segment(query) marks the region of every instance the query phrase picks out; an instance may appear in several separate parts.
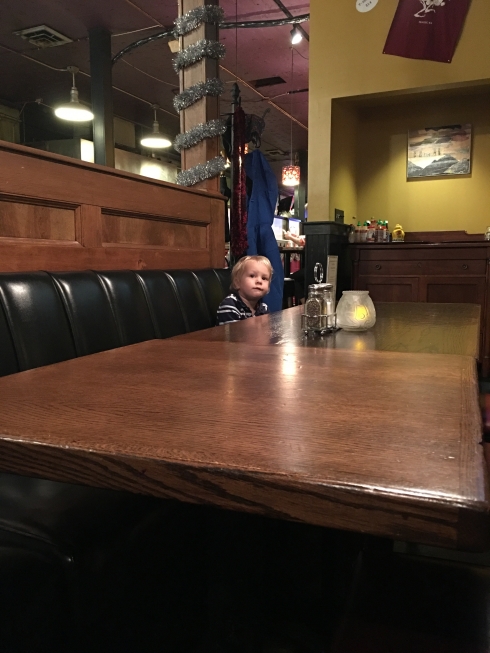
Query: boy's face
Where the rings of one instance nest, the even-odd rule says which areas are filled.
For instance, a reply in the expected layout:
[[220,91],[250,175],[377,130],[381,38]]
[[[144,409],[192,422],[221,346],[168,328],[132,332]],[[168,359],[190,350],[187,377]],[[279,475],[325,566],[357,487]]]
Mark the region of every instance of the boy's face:
[[239,281],[237,289],[241,297],[254,305],[264,297],[269,290],[270,284],[270,275],[267,266],[262,263],[254,261],[247,261],[244,267],[243,273]]

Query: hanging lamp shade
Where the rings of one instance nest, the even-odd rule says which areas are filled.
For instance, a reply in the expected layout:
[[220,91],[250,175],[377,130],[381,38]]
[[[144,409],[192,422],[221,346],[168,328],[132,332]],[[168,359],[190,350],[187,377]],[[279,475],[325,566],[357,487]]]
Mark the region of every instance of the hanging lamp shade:
[[156,112],[159,106],[155,104],[151,106],[154,110],[154,119],[152,132],[147,136],[141,139],[140,144],[145,147],[153,149],[161,149],[169,147],[172,144],[170,140],[160,133],[158,120],[157,119]]
[[74,122],[86,122],[94,119],[94,114],[86,107],[80,103],[79,99],[78,90],[75,84],[75,76],[78,71],[78,68],[74,66],[68,66],[67,69],[72,75],[73,83],[70,94],[70,100],[68,103],[57,106],[54,111],[56,116],[61,119]]
[[282,184],[286,186],[295,186],[299,185],[300,181],[300,166],[289,165],[282,168]]
[[291,135],[291,147],[290,151],[291,159],[291,165],[283,166],[282,171],[282,184],[285,186],[297,186],[300,182],[300,166],[293,165],[293,126],[292,107],[293,109],[292,100],[293,81],[294,65],[294,48],[291,48],[291,89],[290,96],[291,100],[290,113]]
[[154,121],[153,125],[153,129],[151,134],[141,139],[140,143],[145,147],[156,149],[168,148],[171,144],[170,140],[160,133],[159,129],[159,125],[158,121]]
[[303,38],[303,36],[298,26],[296,24],[290,32],[291,36],[291,42],[294,46],[295,45],[301,42]]

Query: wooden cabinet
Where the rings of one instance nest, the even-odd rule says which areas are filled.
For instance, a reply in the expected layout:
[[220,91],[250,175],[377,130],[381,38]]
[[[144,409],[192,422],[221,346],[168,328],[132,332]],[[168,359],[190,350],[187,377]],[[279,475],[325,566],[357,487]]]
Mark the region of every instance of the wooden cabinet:
[[418,301],[419,295],[419,279],[415,277],[363,275],[360,282],[354,285],[354,288],[359,288],[369,290],[370,294],[374,301],[385,302],[414,302]]
[[351,255],[353,263],[353,288],[369,290],[374,302],[422,302],[445,303],[471,303],[481,305],[481,329],[480,358],[483,376],[490,377],[490,302],[488,297],[490,284],[489,271],[490,243],[480,241],[467,243],[410,243],[382,245],[368,244],[351,246]]

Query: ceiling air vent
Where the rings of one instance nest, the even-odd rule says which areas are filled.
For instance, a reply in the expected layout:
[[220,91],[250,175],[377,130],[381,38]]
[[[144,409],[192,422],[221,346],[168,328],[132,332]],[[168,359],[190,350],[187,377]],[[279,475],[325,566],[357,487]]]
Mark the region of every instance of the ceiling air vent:
[[263,78],[252,81],[251,84],[256,88],[278,85],[279,84],[284,84],[287,82],[281,77],[277,76],[275,77]]
[[67,37],[46,25],[42,25],[33,27],[14,32],[17,35],[34,45],[41,48],[52,47],[66,44],[72,42],[72,39]]

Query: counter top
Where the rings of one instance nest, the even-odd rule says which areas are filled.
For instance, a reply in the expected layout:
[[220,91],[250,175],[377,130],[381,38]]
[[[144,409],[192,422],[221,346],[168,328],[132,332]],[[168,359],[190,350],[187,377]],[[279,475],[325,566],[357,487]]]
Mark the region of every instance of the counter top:
[[482,240],[480,241],[443,242],[418,241],[418,242],[413,241],[382,243],[351,243],[350,246],[357,248],[379,249],[380,248],[384,250],[390,248],[401,248],[405,249],[424,248],[467,248],[490,247],[490,241]]

